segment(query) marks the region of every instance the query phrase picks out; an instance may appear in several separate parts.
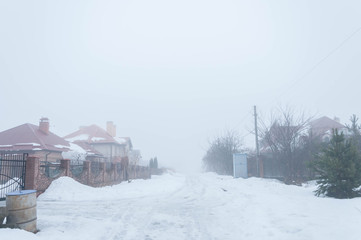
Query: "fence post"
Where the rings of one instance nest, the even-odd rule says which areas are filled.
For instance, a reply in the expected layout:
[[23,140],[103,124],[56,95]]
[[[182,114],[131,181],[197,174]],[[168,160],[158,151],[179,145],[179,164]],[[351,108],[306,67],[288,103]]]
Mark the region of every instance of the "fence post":
[[260,173],[259,177],[262,178],[264,177],[264,169],[263,158],[260,157],[259,168],[259,173]]
[[68,159],[61,159],[61,163],[60,165],[62,169],[65,169],[65,176],[70,176],[70,160]]
[[102,179],[103,185],[105,183],[105,179],[106,167],[106,163],[104,162],[103,161],[100,165],[100,166],[102,173]]
[[113,181],[116,182],[117,176],[117,164],[115,163],[111,163],[111,167],[113,175]]
[[39,170],[39,159],[36,157],[28,157],[26,161],[26,165],[25,182],[25,190],[37,190],[37,181]]

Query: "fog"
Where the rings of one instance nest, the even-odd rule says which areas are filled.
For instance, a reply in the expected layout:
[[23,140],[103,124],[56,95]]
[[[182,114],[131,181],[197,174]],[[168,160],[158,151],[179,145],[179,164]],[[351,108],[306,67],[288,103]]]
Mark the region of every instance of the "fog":
[[131,137],[134,148],[141,150],[144,160],[157,156],[160,165],[174,168],[180,171],[199,171],[208,140],[226,128],[238,130],[244,138],[245,145],[254,149],[253,136],[248,132],[253,126],[252,106],[256,105],[262,116],[266,117],[271,110],[280,105],[289,105],[318,116],[339,117],[344,124],[352,114],[361,115],[358,99],[361,85],[361,26],[361,1],[289,1],[281,0],[269,1],[251,0],[237,1],[193,0],[171,1],[167,0],[109,1],[10,1],[0,0],[0,132],[24,123],[38,124],[40,117],[49,117],[52,132],[62,136],[77,130],[79,126],[96,124],[104,128],[106,121],[113,121],[117,126],[117,135]]

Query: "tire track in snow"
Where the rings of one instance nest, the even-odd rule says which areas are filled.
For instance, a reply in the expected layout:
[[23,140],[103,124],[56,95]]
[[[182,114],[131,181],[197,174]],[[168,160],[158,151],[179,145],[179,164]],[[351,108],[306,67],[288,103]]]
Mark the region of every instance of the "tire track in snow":
[[[158,196],[146,197],[142,199],[136,199],[127,203],[127,207],[113,214],[115,218],[122,216],[118,219],[114,219],[117,223],[110,229],[109,234],[103,237],[109,239],[143,239],[147,240],[164,239],[169,239],[169,235],[174,239],[211,239],[206,228],[207,210],[202,205],[202,199],[206,190],[206,186],[200,181],[199,177],[187,177],[181,187],[174,191],[165,193]],[[122,225],[117,228],[117,224]]]

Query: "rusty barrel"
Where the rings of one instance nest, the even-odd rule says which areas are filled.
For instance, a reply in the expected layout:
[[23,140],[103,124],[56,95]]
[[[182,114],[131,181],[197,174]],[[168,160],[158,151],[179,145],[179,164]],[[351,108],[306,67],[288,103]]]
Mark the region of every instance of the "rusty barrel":
[[21,229],[31,232],[36,232],[37,230],[36,224],[37,224],[36,196],[36,190],[24,190],[12,192],[7,194],[6,201],[6,205],[8,212],[7,220],[7,224],[14,224]]

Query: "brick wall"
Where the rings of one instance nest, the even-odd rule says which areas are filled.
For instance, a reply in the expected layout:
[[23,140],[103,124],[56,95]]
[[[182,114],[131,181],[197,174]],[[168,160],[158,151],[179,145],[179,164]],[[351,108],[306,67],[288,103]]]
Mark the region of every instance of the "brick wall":
[[107,186],[116,184],[129,179],[148,179],[152,176],[149,167],[135,166],[128,166],[128,164],[112,163],[108,165],[105,163],[95,163],[88,161],[84,161],[82,165],[71,165],[70,160],[65,159],[60,161],[60,165],[55,165],[55,168],[58,168],[56,176],[50,177],[44,170],[44,166],[40,165],[39,157],[29,157],[27,161],[25,183],[25,189],[34,189],[38,191],[38,195],[44,192],[48,188],[52,181],[63,176],[68,176],[83,184],[95,187]]

